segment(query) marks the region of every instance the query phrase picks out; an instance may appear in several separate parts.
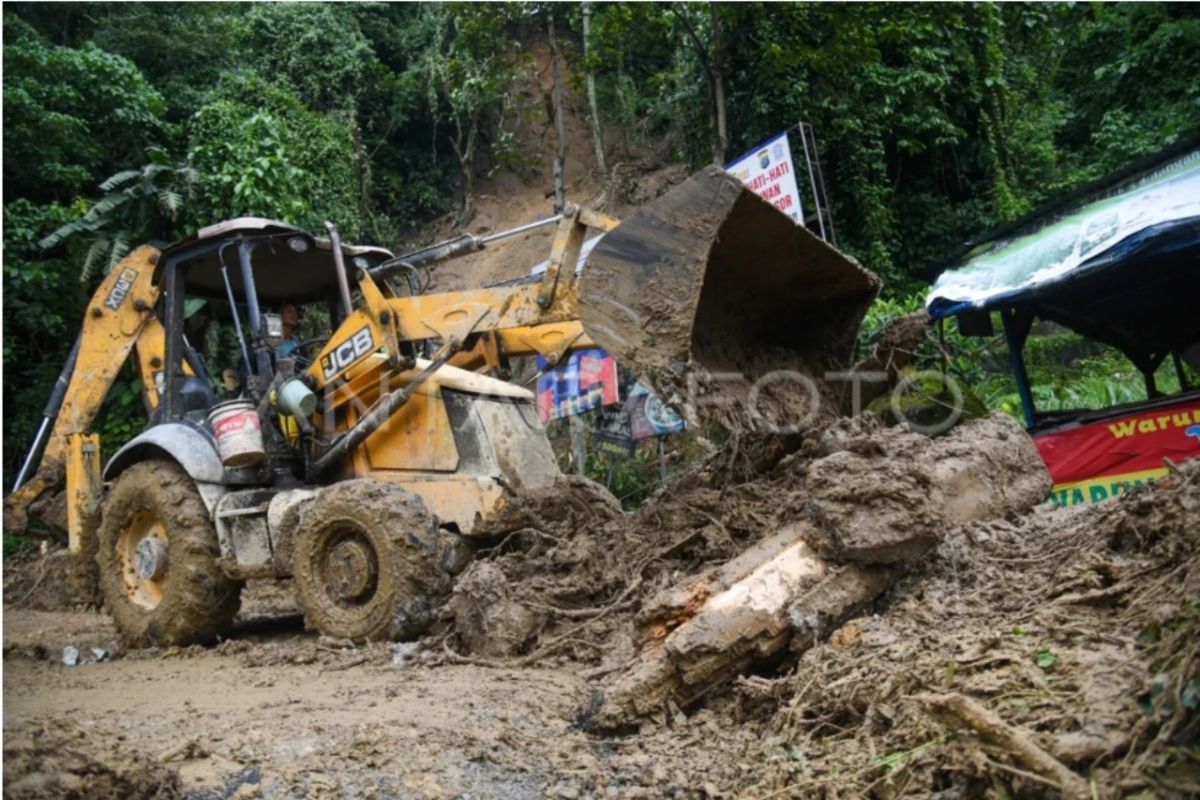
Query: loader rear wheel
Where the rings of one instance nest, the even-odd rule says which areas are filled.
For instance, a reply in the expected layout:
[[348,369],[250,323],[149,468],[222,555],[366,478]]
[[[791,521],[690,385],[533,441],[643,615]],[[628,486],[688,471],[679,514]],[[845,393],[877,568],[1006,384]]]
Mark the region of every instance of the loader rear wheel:
[[219,545],[208,511],[192,479],[174,461],[152,460],[133,465],[119,477],[105,499],[98,537],[99,584],[108,610],[121,634],[132,646],[185,645],[209,642],[228,630],[239,607],[242,583],[226,577],[218,566]]
[[293,562],[294,586],[308,626],[330,636],[358,641],[414,639],[427,630],[437,603],[446,595],[451,580],[439,567],[432,519],[419,498],[398,486],[377,480],[362,479],[347,481],[322,490],[305,515],[295,539]]

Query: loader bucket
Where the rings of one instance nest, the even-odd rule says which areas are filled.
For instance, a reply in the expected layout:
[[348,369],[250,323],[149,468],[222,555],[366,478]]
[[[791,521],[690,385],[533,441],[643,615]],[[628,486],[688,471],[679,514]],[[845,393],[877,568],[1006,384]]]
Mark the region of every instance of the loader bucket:
[[[594,246],[580,280],[581,320],[591,339],[647,378],[659,394],[696,421],[695,380],[710,387],[742,383],[737,403],[744,406],[748,389],[765,374],[781,370],[799,370],[812,377],[826,395],[826,373],[848,368],[861,320],[881,286],[877,276],[817,237],[717,167],[707,167],[628,217]],[[730,413],[706,417],[729,423]]]

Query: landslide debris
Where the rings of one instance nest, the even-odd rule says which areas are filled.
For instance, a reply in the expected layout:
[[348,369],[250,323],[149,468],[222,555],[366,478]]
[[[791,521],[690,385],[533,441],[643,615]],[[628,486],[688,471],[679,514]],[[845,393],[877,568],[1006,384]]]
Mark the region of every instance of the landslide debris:
[[[1082,785],[1094,797],[1176,798],[1200,793],[1200,719],[1200,464],[1192,463],[1171,476],[1110,502],[1074,509],[1041,506],[1023,519],[976,522],[951,530],[929,557],[895,586],[876,610],[845,622],[825,642],[806,651],[786,677],[743,679],[736,688],[738,712],[762,722],[764,772],[744,790],[751,796],[888,797],[1074,796]],[[982,708],[1004,724],[1014,739],[994,735],[970,710]],[[1048,771],[1029,761],[1033,750],[1043,752]],[[1076,775],[1065,783],[1054,775]]]
[[870,417],[839,420],[826,429],[788,437],[738,437],[688,475],[660,491],[635,513],[623,515],[602,487],[580,478],[564,478],[555,486],[520,496],[494,523],[499,543],[479,554],[496,584],[503,575],[505,605],[511,612],[495,619],[494,631],[464,613],[455,613],[460,649],[484,655],[470,644],[505,637],[512,617],[528,611],[536,621],[537,633],[521,650],[529,657],[564,656],[615,671],[637,644],[635,615],[653,599],[689,583],[688,579],[743,555],[751,547],[786,530],[792,532],[786,544],[801,538],[825,560],[875,562],[901,560],[933,545],[956,519],[1003,515],[1028,506],[1048,493],[1049,483],[1028,437],[1012,420],[998,416],[961,425],[953,435],[934,440],[896,428],[886,428]]
[[[432,798],[470,791],[472,796],[913,798],[1060,797],[1086,786],[1089,797],[1178,798],[1197,796],[1197,645],[1200,639],[1200,466],[1188,465],[1157,483],[1098,506],[1066,510],[1047,505],[957,525],[946,521],[942,539],[915,562],[891,565],[836,563],[834,570],[896,570],[899,578],[875,600],[789,645],[688,705],[668,698],[615,734],[584,733],[570,724],[595,688],[609,685],[638,654],[651,623],[678,614],[676,598],[706,575],[717,594],[784,529],[775,523],[796,518],[798,505],[771,505],[806,486],[814,464],[834,453],[870,454],[882,434],[886,450],[904,441],[904,431],[879,432],[870,420],[845,420],[826,433],[767,443],[744,439],[635,514],[622,516],[596,485],[568,480],[572,501],[529,506],[521,527],[499,537],[479,561],[502,572],[508,600],[525,605],[536,621],[534,636],[511,656],[477,653],[452,625],[444,645],[459,658],[506,664],[509,669],[437,666],[441,647],[417,653],[398,666],[388,645],[362,650],[302,633],[288,587],[276,586],[237,637],[217,648],[158,652],[81,669],[16,660],[26,675],[17,692],[33,696],[47,680],[68,695],[85,679],[175,693],[197,687],[196,675],[222,675],[241,691],[274,693],[228,719],[212,713],[197,722],[215,743],[212,770],[235,769],[222,759],[262,761],[264,797],[272,785],[293,796],[396,794]],[[135,757],[128,746],[158,753],[161,729],[139,725],[105,736],[125,718],[81,693],[68,701],[75,720],[43,750],[63,753],[99,775],[130,773]],[[81,774],[20,753],[37,730],[61,731],[28,703],[21,723],[6,729],[6,791],[29,775]],[[40,629],[49,623],[41,612],[16,611],[10,619]],[[318,759],[284,760],[316,740],[328,742]],[[180,695],[156,698],[169,719],[182,719]],[[90,749],[98,742],[121,748],[112,762]],[[38,640],[74,642],[58,625]],[[410,687],[408,705],[394,706],[401,687]],[[268,620],[287,610],[292,629]],[[146,685],[146,664],[161,662]],[[538,563],[521,568],[523,551]],[[360,731],[363,712],[376,721]],[[347,710],[340,726],[326,719]]]
[[183,797],[178,773],[126,744],[117,732],[62,719],[54,719],[26,727],[18,733],[6,732],[3,748],[4,797],[8,800],[49,800],[72,799],[111,800],[169,799]]
[[[615,688],[649,662],[643,656],[684,628],[712,598],[726,596],[758,568],[791,564],[782,554],[803,545],[825,571],[791,588],[803,602],[792,602],[774,630],[750,605],[729,604],[739,630],[760,630],[754,648],[731,640],[720,681],[693,691],[643,691],[611,720],[618,731],[636,730],[663,746],[671,728],[702,717],[714,741],[728,741],[753,768],[732,770],[719,789],[738,797],[878,797],[1075,796],[1085,786],[1089,796],[1188,797],[1200,792],[1197,709],[1200,699],[1200,465],[1187,465],[1157,483],[1098,506],[1064,510],[1044,501],[1048,484],[1024,431],[1000,416],[965,423],[932,441],[867,417],[796,437],[734,442],[635,513],[621,516],[595,499],[601,491],[577,479],[522,501],[522,523],[480,559],[503,576],[506,603],[521,605],[536,619],[536,634],[521,649],[520,662],[577,664],[599,690],[579,720],[595,729]],[[676,677],[708,671],[720,647],[696,648],[694,661],[676,663]],[[447,647],[468,659],[474,650],[451,626]]]
[[80,604],[90,604],[93,598],[83,595],[75,589],[72,580],[72,568],[71,557],[66,549],[57,547],[44,553],[37,549],[29,550],[10,557],[4,564],[3,598],[6,606],[27,608],[43,611],[59,611],[68,610]]
[[864,424],[847,435],[829,437],[824,444],[835,451],[815,459],[793,459],[778,466],[787,480],[777,484],[772,499],[782,513],[770,536],[717,569],[686,578],[648,600],[637,616],[639,656],[601,689],[604,696],[590,722],[609,729],[627,724],[668,699],[685,706],[730,678],[787,647],[797,653],[824,639],[841,621],[873,601],[901,576],[901,565],[917,562],[956,523],[1024,512],[1046,497],[1051,485],[1033,443],[1012,418],[996,415],[964,425],[938,439]]

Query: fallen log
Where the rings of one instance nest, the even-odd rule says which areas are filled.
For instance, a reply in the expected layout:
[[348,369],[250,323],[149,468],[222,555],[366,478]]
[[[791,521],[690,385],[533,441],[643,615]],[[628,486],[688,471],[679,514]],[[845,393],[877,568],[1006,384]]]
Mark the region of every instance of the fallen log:
[[[705,692],[742,672],[745,668],[787,648],[807,647],[827,637],[841,620],[856,612],[883,592],[895,579],[898,568],[856,565],[836,566],[817,556],[803,540],[793,542],[752,569],[748,575],[719,592],[709,595],[695,612],[659,641],[647,645],[634,663],[604,690],[604,698],[589,721],[594,727],[611,730],[652,711],[669,699],[684,707],[698,700]],[[662,628],[650,630],[661,635]]]
[[796,467],[805,471],[796,518],[722,566],[677,583],[648,600],[637,617],[642,650],[630,665],[609,682],[586,722],[596,728],[617,728],[669,701],[685,706],[751,665],[789,648],[800,652],[824,640],[831,632],[886,591],[903,571],[903,566],[920,558],[955,524],[1027,509],[1047,497],[1051,484],[1032,441],[1011,417],[994,416],[964,424],[943,438],[931,439],[893,429],[876,432],[880,440],[865,448],[847,439],[848,448]]

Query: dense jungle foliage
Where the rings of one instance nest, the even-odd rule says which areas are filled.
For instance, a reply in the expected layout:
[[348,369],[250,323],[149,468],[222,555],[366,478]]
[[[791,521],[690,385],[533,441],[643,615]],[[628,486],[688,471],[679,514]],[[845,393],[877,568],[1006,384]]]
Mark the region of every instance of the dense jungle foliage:
[[[468,224],[472,180],[496,170],[525,170],[541,156],[514,135],[522,116],[547,114],[529,76],[553,18],[573,105],[585,110],[584,78],[592,74],[606,163],[700,164],[734,155],[803,118],[818,134],[841,245],[887,279],[895,309],[921,288],[913,272],[929,268],[970,237],[1024,213],[1057,192],[1114,170],[1200,128],[1200,12],[1185,4],[399,4],[11,3],[3,8],[5,481],[35,430],[45,399],[77,330],[83,308],[99,276],[136,243],[168,241],[202,224],[247,213],[313,226],[334,218],[350,238],[390,245],[451,211]],[[130,372],[112,392],[98,424],[108,452],[141,425],[137,386]]]

